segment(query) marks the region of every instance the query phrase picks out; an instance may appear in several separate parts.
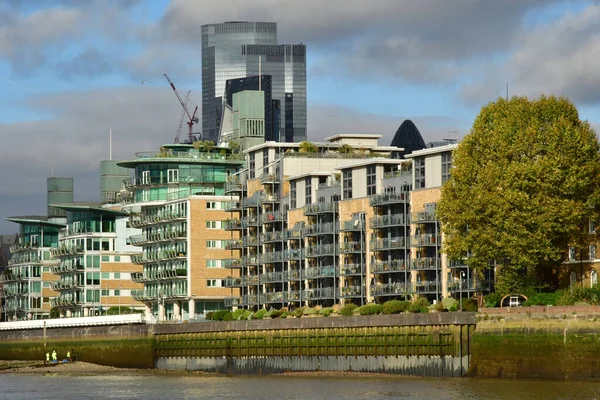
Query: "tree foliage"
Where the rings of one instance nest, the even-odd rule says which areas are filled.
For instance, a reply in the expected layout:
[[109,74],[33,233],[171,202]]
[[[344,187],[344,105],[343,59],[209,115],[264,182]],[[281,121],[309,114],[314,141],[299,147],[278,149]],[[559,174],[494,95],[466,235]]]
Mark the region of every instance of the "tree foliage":
[[308,141],[304,141],[299,144],[299,152],[302,153],[316,153],[320,150],[319,149],[315,144]]
[[[492,259],[503,265],[512,283],[517,275],[523,277],[532,271],[544,272],[561,262],[569,245],[582,247],[588,244],[585,229],[590,219],[597,220],[599,208],[600,172],[599,145],[595,133],[588,123],[580,120],[575,106],[565,98],[543,97],[533,101],[523,97],[515,97],[510,100],[500,99],[483,107],[472,128],[453,154],[452,178],[444,184],[437,212],[446,235],[445,250],[450,258],[458,259],[468,253],[470,257],[467,263],[477,270],[488,267]],[[505,290],[514,290],[514,284],[508,282]]]

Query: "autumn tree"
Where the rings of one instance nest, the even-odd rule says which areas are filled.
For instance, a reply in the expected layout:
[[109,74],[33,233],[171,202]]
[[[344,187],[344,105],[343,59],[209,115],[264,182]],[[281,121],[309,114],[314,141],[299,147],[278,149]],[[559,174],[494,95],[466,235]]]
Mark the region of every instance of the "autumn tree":
[[454,152],[451,179],[444,184],[437,212],[446,235],[445,249],[450,259],[457,259],[469,254],[468,264],[478,272],[488,268],[492,260],[500,265],[497,290],[505,292],[520,290],[527,284],[527,276],[541,277],[549,284],[553,278],[552,269],[561,264],[568,246],[587,247],[586,229],[589,219],[597,220],[599,212],[600,172],[599,144],[595,133],[588,123],[580,120],[576,107],[565,98],[543,97],[533,101],[523,97],[515,97],[510,100],[500,99],[483,107],[476,119],[470,132]]

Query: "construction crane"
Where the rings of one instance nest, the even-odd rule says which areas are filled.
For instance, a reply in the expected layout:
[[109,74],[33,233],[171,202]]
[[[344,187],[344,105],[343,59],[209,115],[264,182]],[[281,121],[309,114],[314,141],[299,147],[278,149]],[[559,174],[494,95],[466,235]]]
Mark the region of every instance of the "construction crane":
[[[176,135],[174,139],[174,143],[179,143],[180,135],[184,119],[186,115],[185,109],[184,111],[183,109],[180,119]],[[189,100],[189,95],[190,97],[191,90],[189,90],[186,94],[185,103],[186,107]]]
[[187,121],[188,129],[188,139],[186,143],[193,143],[194,139],[193,129],[193,125],[199,121],[197,114],[198,107],[196,106],[193,112],[194,113],[190,113],[188,108],[186,102],[184,102],[175,86],[166,73],[163,74],[169,83],[177,98],[183,108],[183,110],[188,117],[188,123]]

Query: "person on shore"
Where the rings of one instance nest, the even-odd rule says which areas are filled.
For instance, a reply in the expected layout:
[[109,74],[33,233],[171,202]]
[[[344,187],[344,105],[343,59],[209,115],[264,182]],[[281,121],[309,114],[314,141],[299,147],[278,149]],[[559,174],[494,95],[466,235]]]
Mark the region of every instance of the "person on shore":
[[49,364],[50,362],[50,353],[48,352],[46,352],[46,358],[45,363]]
[[57,354],[55,350],[53,350],[52,357],[53,363],[57,363]]
[[67,352],[67,358],[68,362],[69,362],[73,361],[71,359],[71,354],[70,350],[68,351]]

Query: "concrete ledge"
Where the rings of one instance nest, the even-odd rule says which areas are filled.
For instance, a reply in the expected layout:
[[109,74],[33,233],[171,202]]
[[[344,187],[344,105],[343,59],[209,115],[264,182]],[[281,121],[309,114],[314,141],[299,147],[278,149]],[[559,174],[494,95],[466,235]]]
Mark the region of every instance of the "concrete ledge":
[[407,314],[361,316],[343,317],[309,317],[282,319],[231,321],[221,321],[181,324],[159,324],[154,327],[155,335],[168,334],[237,331],[268,330],[306,329],[371,327],[376,326],[384,327],[395,326],[474,325],[476,321],[476,313],[458,312],[448,313]]

